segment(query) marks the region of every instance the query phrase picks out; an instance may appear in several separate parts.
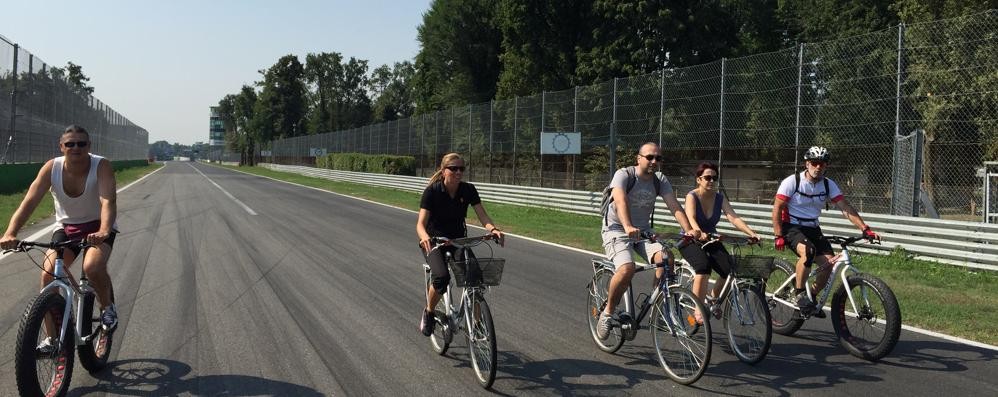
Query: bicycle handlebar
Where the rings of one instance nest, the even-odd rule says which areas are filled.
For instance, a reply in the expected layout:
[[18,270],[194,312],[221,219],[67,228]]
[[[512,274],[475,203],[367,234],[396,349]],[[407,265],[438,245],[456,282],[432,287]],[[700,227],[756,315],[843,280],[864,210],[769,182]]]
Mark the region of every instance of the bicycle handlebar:
[[486,235],[478,236],[457,238],[451,239],[444,237],[431,237],[429,242],[435,246],[450,245],[460,248],[471,247],[476,246],[488,240],[491,240],[502,245],[504,239],[491,233]]
[[3,250],[3,253],[14,252],[25,252],[35,247],[51,249],[69,248],[73,247],[86,248],[92,246],[84,240],[66,240],[68,241],[56,242],[48,242],[50,243],[31,241],[19,241],[16,248],[12,249]]
[[851,237],[837,236],[825,236],[826,240],[832,243],[837,244],[844,248],[858,241],[863,240],[867,240],[868,244],[881,245],[881,239],[871,239],[862,234],[859,235]]
[[734,245],[743,246],[747,245],[760,244],[761,240],[744,237],[731,236],[714,233],[707,233],[707,240],[704,244],[720,241],[721,242],[728,243]]

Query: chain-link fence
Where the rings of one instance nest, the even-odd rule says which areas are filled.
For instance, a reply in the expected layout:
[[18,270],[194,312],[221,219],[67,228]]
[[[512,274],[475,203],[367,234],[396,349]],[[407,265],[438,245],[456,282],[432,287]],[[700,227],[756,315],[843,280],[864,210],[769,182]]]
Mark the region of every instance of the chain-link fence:
[[147,158],[148,148],[148,133],[91,95],[81,93],[67,81],[64,70],[53,67],[19,46],[0,36],[0,90],[3,94],[0,106],[0,163],[38,163],[59,155],[58,138],[67,125],[74,124],[82,126],[89,132],[92,144],[90,151],[114,160],[134,160]]
[[[277,140],[263,146],[264,161],[292,164],[311,164],[310,149],[323,148],[329,151],[415,155],[421,175],[430,175],[445,152],[457,151],[469,158],[469,180],[558,188],[600,190],[616,166],[635,162],[633,155],[642,142],[660,142],[666,160],[662,169],[681,193],[693,187],[693,168],[704,159],[722,164],[723,188],[733,201],[770,202],[781,179],[800,169],[802,152],[812,144],[829,147],[833,161],[828,174],[842,186],[853,205],[862,211],[906,215],[929,213],[955,219],[979,220],[984,201],[974,169],[998,154],[998,45],[998,10],[968,17],[904,26],[835,41],[802,44],[785,50],[615,80],[566,90],[463,106],[349,130]],[[581,132],[581,155],[540,155],[541,132]],[[911,136],[924,133],[924,145],[918,148]]]

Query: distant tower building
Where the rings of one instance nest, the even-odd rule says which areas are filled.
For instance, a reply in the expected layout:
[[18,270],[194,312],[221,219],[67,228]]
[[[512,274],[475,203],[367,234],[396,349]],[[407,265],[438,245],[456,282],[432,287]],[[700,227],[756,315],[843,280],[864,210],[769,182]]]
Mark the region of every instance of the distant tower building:
[[210,111],[209,146],[221,148],[224,144],[224,137],[225,131],[223,121],[220,116],[217,106],[211,106]]

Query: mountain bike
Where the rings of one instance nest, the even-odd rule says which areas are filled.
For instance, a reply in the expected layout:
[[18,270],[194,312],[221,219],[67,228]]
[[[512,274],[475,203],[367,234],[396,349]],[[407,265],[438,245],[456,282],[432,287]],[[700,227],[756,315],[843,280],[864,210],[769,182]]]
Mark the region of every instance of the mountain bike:
[[[436,325],[430,338],[434,351],[441,355],[446,353],[455,333],[461,330],[466,331],[472,364],[478,383],[484,388],[490,388],[495,379],[497,360],[496,340],[493,319],[485,295],[489,288],[500,284],[505,261],[501,258],[487,257],[478,258],[470,248],[484,243],[492,252],[492,247],[487,241],[503,244],[495,235],[489,235],[451,239],[440,237],[432,237],[430,242],[434,250],[444,246],[457,247],[456,253],[445,252],[445,258],[451,273],[452,285],[463,289],[459,304],[455,307],[452,295],[453,288],[448,288],[434,310]],[[424,285],[427,294],[432,281],[430,265],[424,263]]]
[[[769,307],[763,293],[766,279],[770,274],[774,258],[765,256],[751,255],[739,255],[740,247],[758,243],[747,238],[713,234],[709,234],[705,242],[695,241],[689,243],[700,244],[704,247],[714,244],[727,243],[733,247],[733,261],[731,271],[724,280],[722,290],[715,299],[708,299],[709,312],[717,319],[723,319],[732,351],[739,360],[748,364],[756,364],[766,357],[771,346],[772,336],[772,327]],[[681,285],[691,289],[695,273],[691,265],[684,260],[676,260],[676,271]]]
[[[766,293],[772,317],[773,331],[785,335],[791,335],[801,328],[803,322],[812,317],[823,317],[822,311],[836,278],[841,282],[831,300],[831,321],[841,345],[852,355],[871,361],[876,361],[890,353],[898,342],[901,326],[901,314],[895,294],[885,282],[869,274],[862,273],[854,266],[849,251],[849,245],[868,238],[864,236],[849,237],[825,236],[828,241],[841,247],[841,253],[832,259],[831,277],[822,291],[813,291],[812,282],[820,270],[817,266],[811,272],[805,285],[807,295],[811,302],[815,302],[815,310],[802,313],[794,302],[795,264],[778,259],[767,282]],[[879,244],[879,240],[870,240],[871,243]]]
[[[100,306],[95,304],[96,294],[83,271],[78,283],[67,270],[63,261],[64,248],[78,247],[82,249],[79,262],[82,263],[90,244],[79,241],[69,241],[54,243],[21,241],[16,248],[4,252],[28,252],[34,249],[46,248],[55,251],[54,269],[50,274],[54,277],[29,304],[21,319],[16,341],[14,366],[17,386],[20,396],[64,396],[67,392],[73,372],[74,347],[84,368],[93,374],[106,366],[111,351],[112,337],[100,323]],[[36,266],[45,269],[35,261]]]
[[[632,285],[628,285],[621,302],[622,309],[613,314],[610,333],[607,339],[601,340],[597,335],[597,323],[607,304],[609,285],[615,271],[614,263],[604,258],[592,258],[593,277],[588,285],[587,316],[591,335],[598,348],[609,353],[614,353],[628,340],[633,340],[641,326],[641,322],[650,311],[652,316],[649,321],[658,360],[669,377],[678,383],[689,385],[695,382],[703,375],[711,353],[711,332],[709,320],[698,325],[694,315],[696,310],[705,311],[703,306],[690,290],[677,284],[672,269],[667,269],[666,276],[660,279],[649,295],[639,294],[639,312],[635,314],[635,304],[632,293]],[[627,239],[631,245],[646,242],[660,242],[669,249],[673,243],[647,234],[641,239]],[[648,265],[635,263],[636,273],[661,267],[669,267],[667,263]]]

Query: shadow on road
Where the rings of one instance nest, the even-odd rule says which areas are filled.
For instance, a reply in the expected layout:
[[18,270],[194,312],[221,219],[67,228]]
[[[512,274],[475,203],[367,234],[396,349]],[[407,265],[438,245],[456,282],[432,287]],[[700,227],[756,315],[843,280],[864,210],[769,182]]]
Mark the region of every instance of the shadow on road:
[[100,381],[94,386],[75,388],[68,393],[69,396],[83,396],[95,393],[106,393],[112,395],[135,396],[164,395],[245,396],[275,395],[290,396],[324,396],[324,394],[308,387],[251,376],[239,375],[214,375],[200,376],[184,379],[191,371],[191,367],[183,362],[161,359],[131,359],[112,362],[101,373],[91,375]]
[[[647,371],[629,366],[624,366],[593,360],[571,359],[556,359],[540,361],[531,360],[521,353],[513,351],[499,351],[497,380],[504,379],[518,383],[515,394],[526,392],[565,395],[605,395],[619,393],[627,393],[634,385],[646,381],[668,381],[664,373]],[[639,358],[629,355],[625,346],[617,355],[641,361],[651,360],[649,358]],[[595,377],[603,378],[603,382],[593,383]]]

